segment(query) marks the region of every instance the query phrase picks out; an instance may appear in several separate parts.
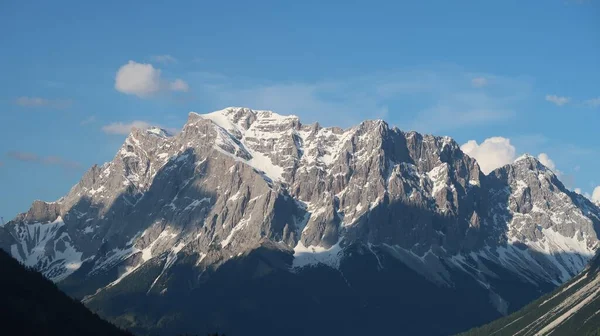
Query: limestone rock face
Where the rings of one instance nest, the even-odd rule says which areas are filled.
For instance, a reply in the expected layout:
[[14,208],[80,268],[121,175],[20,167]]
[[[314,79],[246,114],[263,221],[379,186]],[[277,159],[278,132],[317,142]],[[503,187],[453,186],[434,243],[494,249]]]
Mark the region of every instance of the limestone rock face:
[[[111,288],[149,264],[161,262],[161,272],[146,290],[159,292],[169,287],[162,279],[179,263],[194,264],[200,274],[266,245],[293,256],[290,272],[315,264],[338,268],[350,246],[361,246],[375,254],[387,253],[439,286],[454,286],[448,272],[462,272],[486,287],[497,274],[485,265],[494,264],[526,282],[560,284],[580,272],[597,250],[600,209],[587,199],[566,189],[553,172],[529,155],[484,176],[475,160],[464,154],[453,139],[402,131],[380,120],[368,121],[347,129],[302,124],[298,117],[242,108],[229,108],[208,114],[190,113],[186,124],[176,136],[158,128],[136,129],[130,134],[111,162],[90,168],[68,194],[54,203],[35,201],[30,210],[0,228],[0,246],[28,266],[34,266],[54,281],[82,282],[97,278],[95,292]],[[502,298],[490,287],[490,295],[502,306]]]

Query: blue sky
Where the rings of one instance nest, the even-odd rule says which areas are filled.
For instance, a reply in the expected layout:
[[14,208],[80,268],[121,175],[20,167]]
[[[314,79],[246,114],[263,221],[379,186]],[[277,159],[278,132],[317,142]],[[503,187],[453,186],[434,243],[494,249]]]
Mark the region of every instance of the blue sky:
[[27,209],[33,199],[54,200],[65,194],[92,164],[110,161],[125,138],[129,125],[155,124],[170,128],[181,128],[189,111],[207,112],[234,105],[298,115],[307,123],[319,120],[324,125],[350,126],[365,119],[381,118],[402,129],[452,136],[462,145],[470,141],[468,150],[482,161],[509,160],[525,152],[542,156],[571,188],[591,195],[600,182],[600,4],[596,1],[539,1],[369,1],[348,3],[344,1],[306,1],[302,2],[254,1],[152,3],[137,1],[109,1],[96,3],[84,1],[3,1],[0,5],[0,126],[0,214],[7,219]]

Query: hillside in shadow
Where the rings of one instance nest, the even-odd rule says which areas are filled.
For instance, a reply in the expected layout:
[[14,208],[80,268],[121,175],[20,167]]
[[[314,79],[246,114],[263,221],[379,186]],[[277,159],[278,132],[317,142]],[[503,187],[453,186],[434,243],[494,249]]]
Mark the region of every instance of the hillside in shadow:
[[131,333],[121,330],[92,313],[81,303],[69,297],[58,289],[52,282],[39,273],[22,265],[2,250],[0,250],[0,268],[2,272],[0,279],[0,295],[2,303],[0,307],[0,324],[3,330],[3,335],[16,335],[37,335],[54,336],[75,335],[120,336],[134,336]]
[[461,334],[458,336],[508,336],[519,335],[523,336],[538,335],[569,336],[573,335],[592,336],[600,335],[600,295],[600,256],[597,255],[591,262],[588,268],[572,279],[555,290],[530,303],[522,309],[508,316]]

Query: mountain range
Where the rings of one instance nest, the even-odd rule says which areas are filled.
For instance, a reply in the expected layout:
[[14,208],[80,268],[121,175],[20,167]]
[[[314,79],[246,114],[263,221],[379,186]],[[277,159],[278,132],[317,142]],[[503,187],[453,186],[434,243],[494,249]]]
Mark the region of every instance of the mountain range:
[[229,335],[261,334],[314,335],[381,333],[415,335],[446,335],[466,330],[515,311],[581,273],[599,248],[600,208],[585,197],[567,189],[553,171],[528,154],[486,175],[482,173],[476,160],[464,154],[453,139],[402,131],[381,120],[366,121],[346,129],[302,123],[298,117],[242,108],[230,108],[206,114],[190,113],[187,122],[177,135],[157,127],[133,130],[110,163],[91,167],[67,195],[54,202],[35,201],[29,210],[0,228],[0,247],[26,265],[37,269],[67,292],[110,321],[140,334],[221,331]]

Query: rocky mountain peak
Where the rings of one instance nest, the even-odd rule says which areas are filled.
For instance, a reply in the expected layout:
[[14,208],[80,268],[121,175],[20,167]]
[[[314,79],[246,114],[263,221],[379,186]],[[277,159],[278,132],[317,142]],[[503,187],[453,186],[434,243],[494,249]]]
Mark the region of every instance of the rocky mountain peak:
[[299,127],[299,118],[294,115],[283,116],[272,111],[262,110],[253,110],[249,108],[241,107],[229,107],[221,110],[205,114],[201,114],[194,112],[190,112],[190,118],[188,118],[188,123],[198,118],[207,119],[212,121],[217,125],[228,131],[241,131],[248,130],[255,122],[259,123],[263,126],[270,124],[281,124],[291,126],[295,128]]
[[157,126],[152,126],[145,130],[145,132],[162,138],[166,138],[171,137],[174,135],[169,131],[164,129]]
[[547,167],[541,163],[539,159],[529,154],[524,154],[516,159],[511,165],[513,168],[517,168],[521,170],[526,170],[540,172],[545,172],[551,169]]
[[578,272],[598,247],[596,228],[600,226],[600,209],[566,190],[554,174],[533,157],[526,156],[485,176],[474,159],[464,154],[454,139],[392,129],[384,120],[370,120],[346,129],[302,124],[297,116],[285,116],[269,111],[232,107],[206,114],[191,112],[181,132],[172,135],[160,128],[132,131],[111,162],[92,167],[59,203],[35,202],[29,212],[0,227],[0,247],[57,281],[69,278],[79,271],[87,278],[102,279],[89,294],[117,286],[122,280],[153,265],[161,265],[147,291],[165,291],[175,265],[191,265],[196,275],[248,254],[265,244],[285,253],[292,261],[286,266],[294,272],[308,266],[325,265],[337,270],[357,246],[377,256],[389,255],[438,286],[454,286],[451,272],[462,272],[486,288],[491,288],[495,274],[484,266],[491,263],[530,284],[558,284]]

